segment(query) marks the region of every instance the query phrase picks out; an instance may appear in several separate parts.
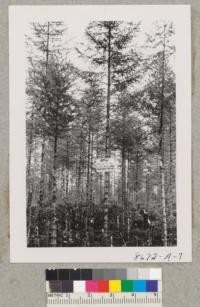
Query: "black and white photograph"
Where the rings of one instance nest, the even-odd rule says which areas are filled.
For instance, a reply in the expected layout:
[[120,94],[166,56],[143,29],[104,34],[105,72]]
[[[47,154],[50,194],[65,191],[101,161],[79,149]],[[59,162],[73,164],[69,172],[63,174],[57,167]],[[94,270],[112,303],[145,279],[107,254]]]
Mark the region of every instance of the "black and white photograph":
[[[182,88],[181,79],[189,65],[182,72],[178,71],[177,60],[180,55],[180,33],[173,15],[152,14],[148,19],[148,8],[144,9],[145,14],[125,15],[128,9],[110,6],[104,15],[104,7],[100,6],[98,15],[94,7],[84,11],[88,13],[84,18],[77,12],[76,21],[70,11],[76,12],[76,7],[65,7],[54,14],[51,6],[50,16],[43,10],[42,18],[29,14],[24,22],[23,33],[18,43],[23,42],[21,58],[23,57],[23,109],[15,107],[17,111],[23,113],[24,145],[17,151],[23,155],[23,204],[24,231],[26,248],[30,250],[45,248],[62,248],[58,251],[79,248],[80,255],[85,248],[107,248],[114,253],[113,247],[127,249],[131,247],[139,248],[177,248],[179,239],[178,221],[177,188],[183,177],[188,176],[190,165],[189,154],[183,152],[189,144],[190,120],[183,122],[191,102],[178,97],[178,85]],[[182,138],[188,139],[188,144],[179,142],[177,128],[178,113],[181,108],[181,102],[184,115],[182,119]],[[187,156],[179,165],[180,153]],[[183,203],[178,207],[184,213]],[[15,105],[18,98],[15,89]],[[181,177],[176,172],[181,168]],[[142,12],[142,6],[135,6]],[[190,186],[187,191],[190,200]],[[29,9],[24,7],[24,13]]]

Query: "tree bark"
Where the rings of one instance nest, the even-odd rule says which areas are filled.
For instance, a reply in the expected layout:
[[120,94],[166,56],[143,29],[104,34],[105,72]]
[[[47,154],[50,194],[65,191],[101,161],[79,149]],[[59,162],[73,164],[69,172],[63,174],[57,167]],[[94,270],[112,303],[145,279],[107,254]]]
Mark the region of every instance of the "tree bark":
[[69,136],[67,136],[66,152],[66,177],[65,190],[65,194],[66,200],[68,199],[69,185],[69,169],[70,165],[69,154]]
[[52,247],[56,247],[57,245],[57,234],[56,215],[56,209],[57,193],[56,174],[56,169],[57,151],[57,143],[58,139],[57,132],[57,124],[56,122],[55,134],[54,138],[53,155],[53,164],[52,183],[52,191],[53,189],[52,198],[53,216],[52,222],[51,225],[51,245]]
[[[106,128],[106,143],[105,154],[105,158],[110,158],[110,100],[111,90],[110,92],[111,84],[111,25],[109,22],[108,31],[108,45],[107,66],[107,107]],[[110,172],[105,172],[104,193],[104,238],[107,239],[108,235],[108,215],[109,195],[110,176]]]
[[88,144],[87,159],[87,175],[86,190],[86,201],[88,205],[89,202],[89,197],[90,181],[90,158],[91,142],[91,133],[90,128],[89,126],[88,137]]
[[27,217],[28,215],[27,224],[27,228],[28,232],[31,225],[31,206],[33,195],[33,184],[31,178],[31,165],[33,146],[33,110],[32,108],[31,117],[31,123],[29,140],[28,149],[27,169],[27,175],[26,173],[27,179],[26,178],[27,184]]
[[104,181],[105,179],[104,194],[104,238],[107,239],[108,237],[108,208],[109,192],[110,175],[110,174],[111,173],[106,171],[105,173],[105,177]]
[[79,155],[78,172],[77,177],[78,175],[77,182],[77,201],[80,206],[81,198],[81,184],[82,174],[83,160],[82,162],[83,158],[83,141],[82,130],[81,132],[80,138]]
[[138,151],[137,149],[136,156],[136,167],[135,182],[135,207],[137,210],[138,200],[138,181],[139,165],[139,160]]
[[164,153],[164,100],[165,80],[165,57],[166,31],[166,27],[164,24],[163,39],[163,46],[162,67],[162,80],[161,89],[160,102],[161,106],[160,111],[160,123],[159,134],[160,138],[159,143],[160,165],[161,179],[161,200],[163,216],[163,245],[167,247],[167,226],[166,209],[166,205],[165,184],[165,174]]
[[57,187],[56,186],[56,168],[57,152],[57,142],[58,138],[57,137],[57,132],[54,137],[53,155],[53,164],[52,181],[52,190],[53,192],[52,197],[53,209],[55,212],[55,206],[57,197],[56,194]]
[[150,182],[149,175],[147,172],[146,177],[146,190],[145,188],[146,192],[145,190],[146,194],[145,192],[146,196],[145,194],[146,198],[145,201],[146,205],[146,207],[145,205],[147,212],[149,208],[149,190],[150,184],[149,180]]
[[47,26],[47,44],[45,52],[46,52],[46,78],[47,80],[48,69],[49,55],[49,45],[50,31],[50,24],[48,21]]
[[127,162],[127,183],[126,188],[127,194],[126,192],[127,196],[127,207],[129,202],[130,201],[131,195],[130,179],[131,169],[130,154],[131,153],[128,153]]
[[102,203],[103,197],[103,184],[102,183],[103,179],[103,175],[101,172],[99,175],[99,190],[100,196],[99,194],[100,198],[100,203]]
[[126,216],[127,206],[127,202],[126,195],[127,197],[126,184],[126,180],[127,182],[126,177],[126,154],[124,146],[123,146],[121,151],[122,163],[121,167],[122,177],[122,204],[124,213]]
[[45,140],[43,136],[42,142],[41,151],[40,172],[40,183],[39,200],[39,204],[41,209],[43,207],[44,193],[44,171],[45,173],[44,168],[45,168],[44,165],[45,146]]
[[169,117],[170,121],[169,126],[169,139],[170,137],[169,144],[169,158],[170,162],[169,171],[169,195],[170,201],[169,199],[170,203],[170,215],[172,218],[173,212],[173,200],[171,196],[172,194],[172,186],[173,182],[172,178],[173,174],[172,176],[173,161],[172,148],[172,115],[171,104],[170,106],[170,112]]
[[110,100],[111,90],[110,92],[111,86],[111,26],[109,23],[108,34],[108,43],[107,68],[107,108],[106,127],[106,147],[105,149],[106,157],[110,158]]
[[94,144],[93,139],[93,131],[91,134],[91,146],[90,161],[90,187],[89,191],[90,189],[90,194],[89,198],[90,204],[93,204],[93,144],[94,146],[93,142]]
[[30,176],[31,168],[32,150],[33,136],[33,111],[32,109],[31,116],[31,126],[29,138],[28,145],[29,145],[28,150],[27,168],[27,176],[29,180]]

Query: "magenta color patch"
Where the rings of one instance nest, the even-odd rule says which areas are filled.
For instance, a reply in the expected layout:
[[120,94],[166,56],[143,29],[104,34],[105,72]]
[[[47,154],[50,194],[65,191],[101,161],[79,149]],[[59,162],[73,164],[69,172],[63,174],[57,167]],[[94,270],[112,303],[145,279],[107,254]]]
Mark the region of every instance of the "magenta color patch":
[[94,280],[90,280],[86,281],[86,292],[98,292],[98,281]]

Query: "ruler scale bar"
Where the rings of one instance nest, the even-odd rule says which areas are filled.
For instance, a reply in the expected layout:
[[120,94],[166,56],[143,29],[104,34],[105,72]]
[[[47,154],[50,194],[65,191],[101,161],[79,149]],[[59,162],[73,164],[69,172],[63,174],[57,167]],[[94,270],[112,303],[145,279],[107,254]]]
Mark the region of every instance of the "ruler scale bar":
[[118,306],[128,306],[133,305],[140,306],[141,304],[146,305],[153,304],[153,306],[162,306],[162,298],[161,294],[153,294],[149,295],[145,294],[133,294],[125,296],[126,295],[118,294],[112,294],[112,298],[98,295],[99,294],[92,294],[90,297],[77,295],[73,294],[73,297],[71,297],[71,294],[68,298],[64,293],[61,297],[59,293],[58,296],[52,297],[47,295],[47,307],[50,306],[69,306],[80,305],[84,307],[91,305]]

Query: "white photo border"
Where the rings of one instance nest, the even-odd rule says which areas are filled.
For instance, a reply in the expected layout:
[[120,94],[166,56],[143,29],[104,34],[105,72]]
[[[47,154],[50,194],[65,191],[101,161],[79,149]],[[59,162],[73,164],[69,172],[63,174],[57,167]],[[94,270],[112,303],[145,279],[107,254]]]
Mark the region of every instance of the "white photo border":
[[[190,5],[74,5],[64,6],[9,6],[9,60],[10,104],[10,261],[20,263],[64,263],[68,262],[75,263],[97,263],[159,262],[192,262],[192,213],[191,174],[191,30]],[[140,20],[144,19],[155,20],[169,20],[174,22],[175,27],[176,49],[176,134],[176,155],[177,231],[177,246],[161,247],[57,247],[32,248],[26,246],[26,175],[25,168],[26,162],[25,113],[25,29],[28,23],[32,21],[59,20],[69,18],[75,22],[81,18],[89,18],[93,20],[117,19],[124,20]]]

